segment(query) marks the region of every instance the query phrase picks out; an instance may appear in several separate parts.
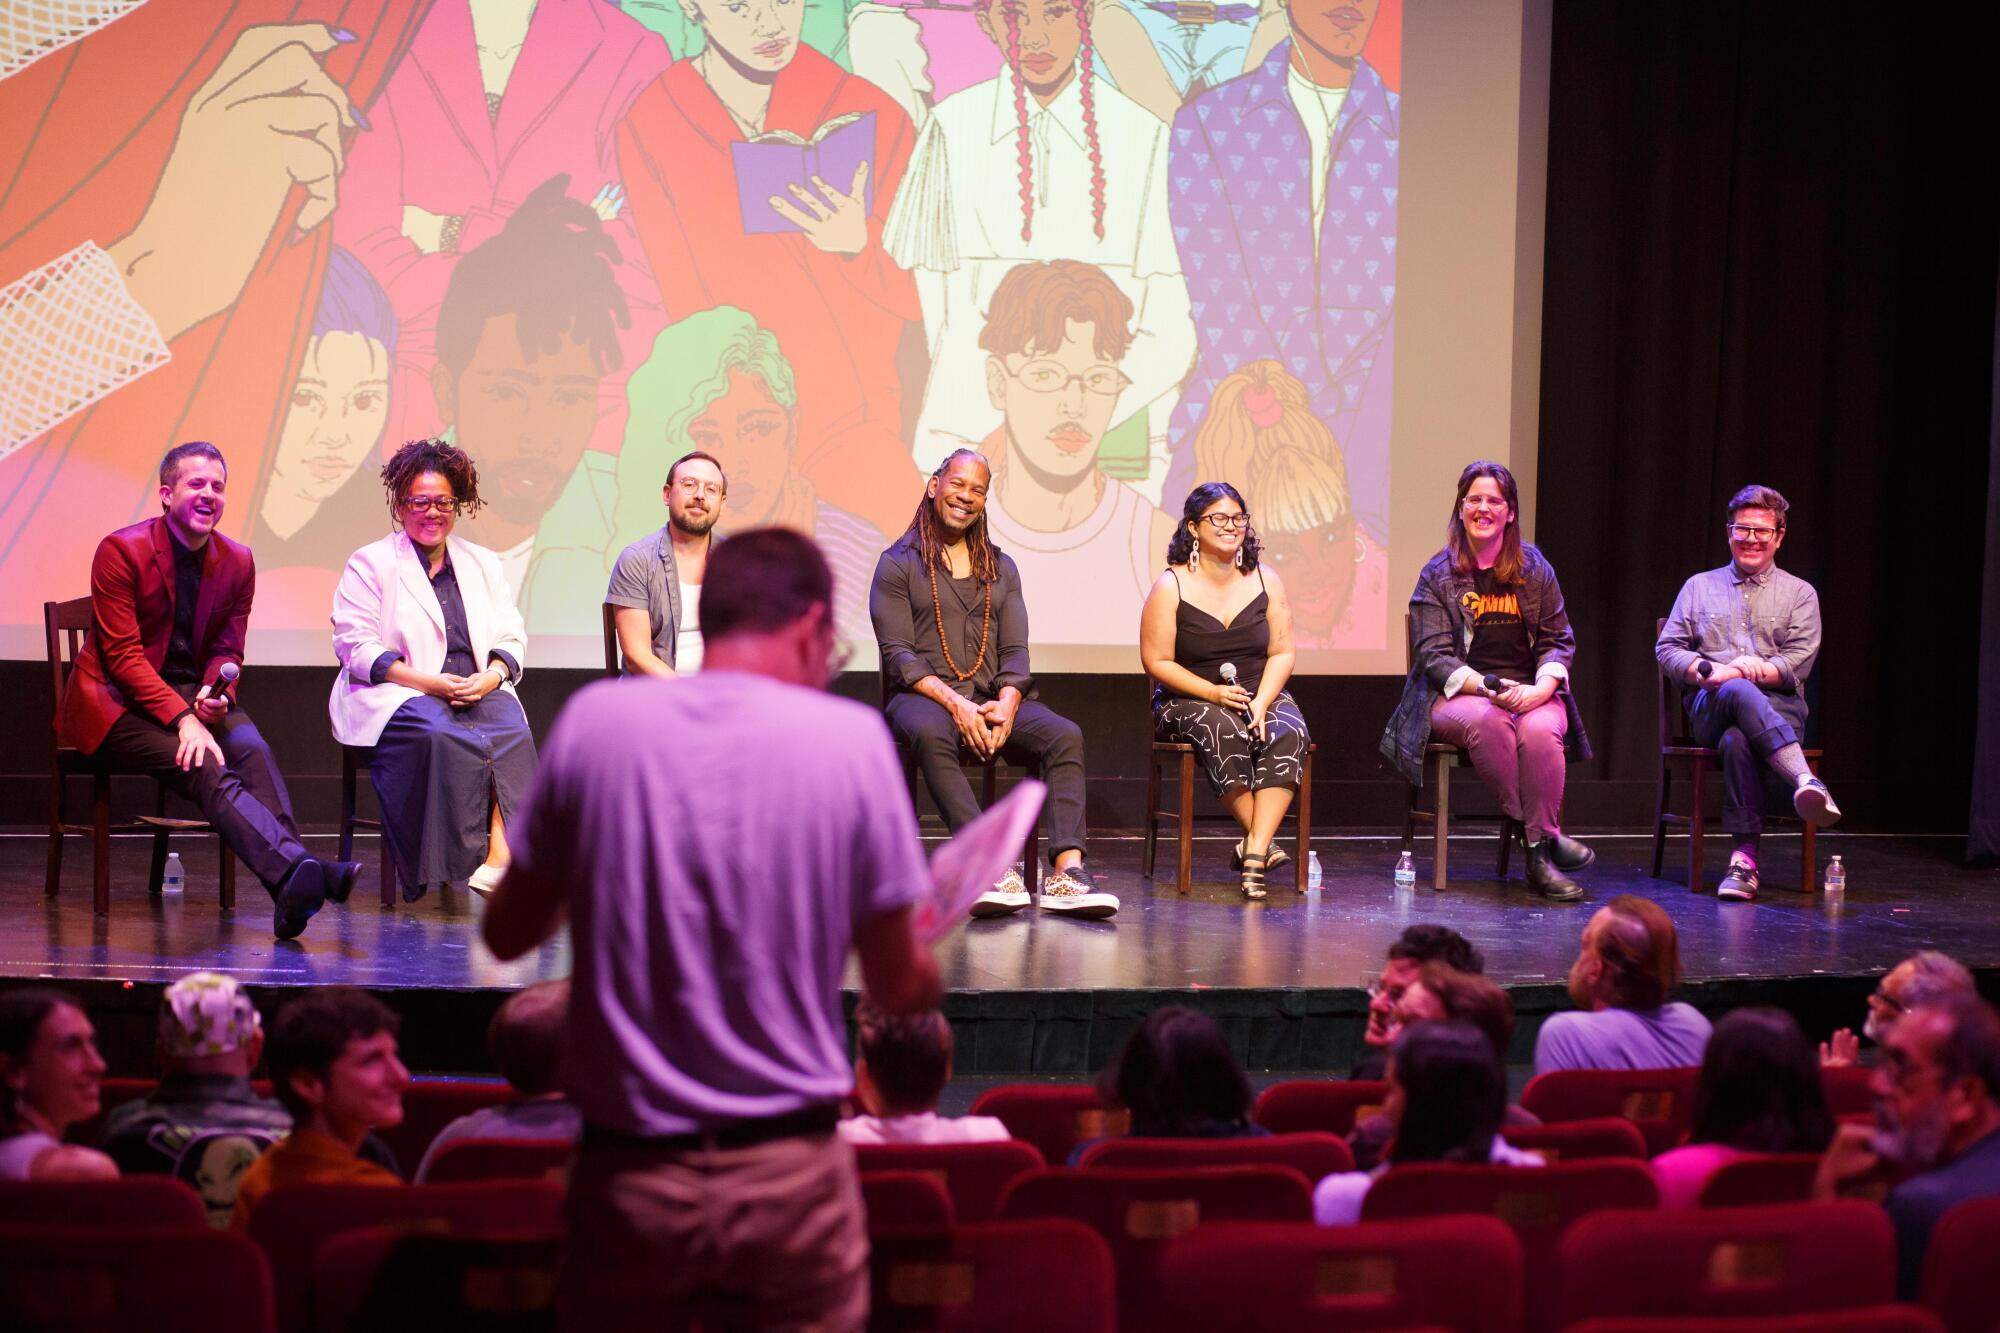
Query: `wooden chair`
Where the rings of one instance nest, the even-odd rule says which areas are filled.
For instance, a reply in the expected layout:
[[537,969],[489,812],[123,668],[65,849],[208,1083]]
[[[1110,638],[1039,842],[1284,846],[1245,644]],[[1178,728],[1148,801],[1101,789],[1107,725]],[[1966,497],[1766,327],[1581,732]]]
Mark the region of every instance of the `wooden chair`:
[[[166,786],[155,779],[155,813],[115,824],[111,820],[111,779],[115,776],[150,776],[121,766],[101,750],[90,756],[57,740],[53,713],[50,719],[50,776],[45,894],[52,899],[59,893],[65,835],[90,836],[93,856],[93,906],[96,916],[110,915],[110,838],[113,833],[146,833],[153,839],[148,892],[160,895],[172,833],[218,833],[207,820],[170,818],[165,815]],[[59,711],[68,675],[86,637],[94,628],[93,598],[44,603],[44,625],[52,704]],[[67,779],[73,775],[91,777],[93,785],[92,820],[87,824],[70,822],[67,817]],[[226,911],[234,909],[236,860],[232,849],[219,835],[220,907]]]
[[[1709,773],[1721,771],[1720,750],[1695,744],[1682,702],[1680,683],[1669,681],[1664,670],[1656,671],[1659,753],[1651,877],[1661,878],[1667,826],[1687,826],[1689,841],[1689,891],[1701,893],[1704,887],[1704,855],[1705,809]],[[1789,815],[1766,813],[1764,819],[1799,823],[1802,828],[1800,893],[1810,896],[1817,891],[1816,827]],[[1691,785],[1690,814],[1683,815],[1670,812],[1673,776],[1676,765],[1686,767]],[[1823,753],[1821,747],[1803,749],[1808,767],[1817,777]],[[1665,618],[1656,619],[1656,637],[1665,628]]]
[[[1447,878],[1451,775],[1454,768],[1471,767],[1470,754],[1461,747],[1432,739],[1425,747],[1424,762],[1428,777],[1426,785],[1435,793],[1430,808],[1423,808],[1421,787],[1408,786],[1402,850],[1413,851],[1416,824],[1421,820],[1432,825],[1433,862],[1432,889],[1445,890]],[[1513,842],[1524,833],[1520,823],[1504,815],[1496,816],[1458,816],[1462,819],[1498,820],[1501,836],[1497,853],[1495,877],[1503,880],[1508,872]],[[1415,657],[1413,620],[1406,611],[1405,616],[1406,674]]]
[[379,873],[380,899],[383,909],[394,909],[396,902],[398,880],[383,824],[379,819],[362,818],[357,815],[358,774],[370,768],[374,754],[372,747],[342,745],[340,842],[338,859],[351,862],[354,833],[358,829],[374,830],[381,834]]
[[[961,741],[958,758],[962,767],[979,769],[981,773],[980,803],[982,809],[990,809],[996,799],[998,770],[1004,760],[998,755],[986,760],[974,754]],[[1027,891],[1032,895],[1038,894],[1042,875],[1039,848],[1039,817],[1026,836],[1023,851],[1023,875]],[[906,781],[914,782],[918,775],[914,752],[899,741],[898,749],[904,761]],[[1039,761],[1030,758],[1019,764],[1023,777],[1041,780],[1042,771]],[[885,713],[892,691],[885,671],[879,674],[881,705]]]
[[[1147,832],[1144,846],[1142,874],[1150,880],[1155,869],[1160,819],[1174,819],[1177,830],[1176,892],[1183,895],[1190,894],[1197,753],[1193,744],[1153,739],[1149,763]],[[1308,890],[1311,829],[1311,792],[1316,744],[1308,742],[1302,765],[1299,788],[1294,803],[1297,828],[1294,861],[1296,891],[1302,894]],[[1163,809],[1162,765],[1176,762],[1176,810]]]

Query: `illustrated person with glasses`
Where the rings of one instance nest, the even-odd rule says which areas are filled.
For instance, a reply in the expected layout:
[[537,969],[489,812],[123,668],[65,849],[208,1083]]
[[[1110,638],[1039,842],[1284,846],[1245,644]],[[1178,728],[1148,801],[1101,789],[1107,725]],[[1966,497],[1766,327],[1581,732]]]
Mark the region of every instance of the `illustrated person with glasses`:
[[1132,610],[1147,594],[1159,556],[1174,531],[1174,522],[1128,483],[1106,474],[1100,465],[1100,446],[1131,382],[1121,367],[1134,343],[1132,302],[1102,268],[1072,260],[1021,264],[1005,274],[992,296],[977,344],[986,356],[984,394],[1004,419],[980,446],[993,467],[992,502],[985,513],[993,535],[1016,563],[1027,600],[1036,607],[1036,638],[1051,644],[1124,644]]
[[1423,784],[1425,748],[1432,736],[1466,749],[1481,780],[1507,815],[1523,824],[1529,886],[1553,902],[1577,901],[1584,892],[1568,875],[1593,863],[1594,851],[1561,831],[1566,761],[1590,758],[1590,750],[1568,682],[1576,645],[1555,571],[1541,551],[1521,540],[1517,485],[1511,471],[1498,462],[1476,461],[1462,470],[1447,530],[1447,545],[1423,567],[1410,600],[1412,659],[1402,697],[1383,734],[1380,750],[1413,786]]
[[1736,842],[1717,894],[1727,899],[1754,900],[1758,890],[1758,855],[1767,780],[1782,784],[1798,817],[1819,829],[1835,824],[1842,815],[1829,789],[1809,769],[1801,745],[1808,709],[1803,691],[1821,646],[1821,620],[1816,590],[1804,580],[1778,569],[1774,560],[1785,538],[1788,501],[1773,488],[1750,484],[1730,499],[1726,529],[1732,559],[1725,566],[1696,575],[1683,584],[1656,642],[1656,658],[1669,679],[1681,682],[1688,719],[1695,743],[1720,750],[1724,781],[1724,826]]
[[459,519],[482,506],[478,470],[465,452],[441,441],[418,440],[401,447],[380,472],[396,530],[351,555],[334,594],[333,647],[340,667],[329,702],[335,738],[344,745],[374,747],[370,770],[382,813],[385,841],[407,901],[416,901],[432,885],[464,883],[484,895],[496,888],[509,858],[505,828],[534,775],[536,747],[514,688],[521,675],[526,641],[521,615],[497,554],[452,534]]
[[1167,568],[1154,585],[1141,612],[1141,662],[1154,682],[1153,711],[1156,736],[1195,746],[1212,788],[1244,832],[1233,857],[1245,899],[1263,899],[1266,872],[1289,859],[1272,841],[1299,784],[1310,735],[1298,707],[1285,688],[1294,666],[1291,611],[1282,579],[1259,563],[1260,544],[1240,493],[1225,481],[1196,486],[1185,502],[1182,521],[1166,551]]
[[[898,742],[913,752],[927,788],[948,828],[955,832],[981,813],[960,760],[962,752],[983,760],[995,755],[1038,760],[1048,789],[1043,816],[1052,873],[1042,879],[1042,910],[1086,919],[1108,917],[1118,909],[1118,898],[1099,890],[1085,863],[1085,770],[1081,728],[1037,700],[1030,670],[1028,617],[1020,574],[1013,560],[992,542],[987,516],[993,469],[983,456],[967,448],[949,455],[931,476],[908,528],[879,558],[870,591],[870,613],[880,650],[886,714]],[[971,909],[975,917],[1007,915],[1030,904],[1022,871],[1011,869]]]

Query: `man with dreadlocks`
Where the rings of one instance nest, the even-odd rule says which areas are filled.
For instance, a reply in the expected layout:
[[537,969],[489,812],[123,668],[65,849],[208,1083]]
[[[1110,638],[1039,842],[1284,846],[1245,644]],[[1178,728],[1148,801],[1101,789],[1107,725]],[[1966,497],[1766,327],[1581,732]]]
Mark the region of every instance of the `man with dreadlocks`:
[[883,234],[889,255],[915,275],[932,360],[913,449],[919,466],[930,467],[954,448],[980,441],[1001,424],[1001,412],[989,397],[982,327],[1003,279],[1020,265],[1059,260],[1087,262],[1109,278],[1136,311],[1124,372],[1132,381],[1119,398],[1100,454],[1123,465],[1121,476],[1145,476],[1154,436],[1164,463],[1167,420],[1196,350],[1194,318],[1168,214],[1168,126],[1094,72],[1091,6],[1082,0],[980,0],[977,20],[1006,60],[1000,75],[941,100],[925,128]]
[[[908,529],[879,559],[870,592],[870,612],[881,653],[888,719],[899,740],[914,752],[932,799],[953,832],[977,817],[979,809],[959,759],[962,749],[983,760],[999,753],[1038,760],[1048,787],[1046,831],[1054,873],[1042,880],[1042,910],[1086,919],[1109,917],[1119,908],[1116,896],[1099,891],[1084,864],[1084,767],[1081,729],[1035,699],[1029,663],[1027,615],[1018,568],[990,541],[985,512],[992,471],[984,456],[963,448],[946,457],[930,478]],[[1027,907],[1029,899],[1020,870],[1010,870],[972,909],[974,916],[1001,916]]]

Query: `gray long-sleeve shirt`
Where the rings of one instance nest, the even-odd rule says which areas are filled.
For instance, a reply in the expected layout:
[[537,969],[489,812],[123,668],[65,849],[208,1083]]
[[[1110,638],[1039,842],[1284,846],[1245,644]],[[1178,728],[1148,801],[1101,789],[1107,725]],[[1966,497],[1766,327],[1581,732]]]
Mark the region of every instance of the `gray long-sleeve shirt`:
[[[999,577],[991,590],[990,627],[987,622],[986,589],[974,580],[940,577],[934,607],[930,576],[920,556],[915,536],[907,533],[880,556],[870,595],[870,615],[881,652],[883,679],[892,693],[911,689],[926,676],[937,675],[947,687],[979,703],[993,699],[1008,685],[1032,698],[1027,617],[1018,569],[1004,552],[997,553]],[[968,679],[958,680],[946,661],[940,637],[939,612],[954,662],[961,671],[979,667]],[[988,641],[983,659],[979,654],[983,637]]]
[[1695,575],[1683,585],[1656,642],[1656,660],[1672,680],[1685,681],[1689,670],[1701,659],[1724,665],[1744,655],[1770,662],[1780,674],[1777,689],[1802,694],[1821,646],[1821,619],[1816,591],[1809,583],[1774,566],[1755,576],[1742,573],[1733,563]]

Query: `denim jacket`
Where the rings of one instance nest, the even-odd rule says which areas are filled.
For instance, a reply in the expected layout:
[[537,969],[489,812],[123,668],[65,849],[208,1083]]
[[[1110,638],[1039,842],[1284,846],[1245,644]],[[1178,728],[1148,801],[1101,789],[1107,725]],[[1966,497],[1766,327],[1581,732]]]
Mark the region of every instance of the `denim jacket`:
[[[1423,756],[1430,737],[1432,708],[1470,652],[1472,631],[1462,607],[1477,593],[1474,577],[1456,569],[1448,549],[1433,557],[1421,571],[1409,605],[1413,651],[1403,694],[1383,733],[1379,750],[1410,783],[1421,787],[1424,774]],[[1572,762],[1590,758],[1591,751],[1567,678],[1576,647],[1553,566],[1533,545],[1523,545],[1525,583],[1518,595],[1523,622],[1529,629],[1538,673],[1558,676],[1557,694],[1567,713],[1566,755]]]

